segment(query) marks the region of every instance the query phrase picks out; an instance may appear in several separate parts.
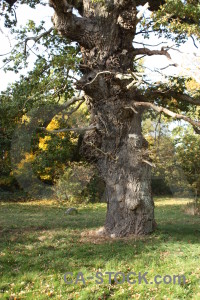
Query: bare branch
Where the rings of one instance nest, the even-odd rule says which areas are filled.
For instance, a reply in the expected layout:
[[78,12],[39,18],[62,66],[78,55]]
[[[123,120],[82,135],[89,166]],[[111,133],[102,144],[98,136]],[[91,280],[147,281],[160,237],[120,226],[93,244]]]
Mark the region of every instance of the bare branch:
[[150,33],[159,31],[159,29],[155,30],[142,30],[138,32],[137,31],[135,35],[144,34],[149,34]]
[[160,70],[164,70],[170,67],[178,67],[178,64],[174,63],[170,64],[169,64],[166,66],[158,69]]
[[24,48],[24,52],[26,55],[27,42],[30,40],[32,40],[36,43],[43,37],[51,33],[51,32],[54,28],[55,27],[51,27],[50,29],[42,33],[38,36],[32,37],[27,37],[24,42],[25,44]]
[[156,165],[155,164],[144,159],[142,159],[142,163],[143,162],[151,166],[152,167],[156,167]]
[[156,105],[152,103],[148,102],[134,102],[133,105],[134,106],[136,107],[139,106],[150,108],[151,108],[159,113],[163,113],[175,119],[183,120],[189,123],[194,127],[198,129],[199,127],[200,129],[200,121],[196,121],[186,116],[181,114],[175,113],[166,108],[159,106]]
[[[52,120],[52,118],[60,113],[66,109],[67,109],[72,105],[79,101],[85,101],[84,96],[82,97],[75,97],[71,98],[71,100],[66,103],[65,103],[62,105],[55,104],[54,106],[51,106],[51,110],[53,114],[49,114],[48,117],[48,118],[43,125],[45,127],[37,128],[40,129],[47,132],[47,131],[51,133],[50,131],[46,130],[46,128]],[[64,130],[67,131],[72,131],[70,130]],[[41,129],[42,128],[44,129]]]
[[13,60],[9,59],[4,65],[0,67],[0,71],[2,69]]
[[80,128],[79,127],[75,128],[67,128],[56,130],[48,130],[44,127],[40,127],[39,129],[43,131],[51,134],[55,134],[60,133],[73,131],[77,132],[81,132],[88,131],[92,130],[96,128],[96,126],[92,125],[88,127],[84,127]]
[[166,47],[162,47],[161,50],[151,50],[147,48],[135,48],[133,52],[133,55],[146,55],[150,56],[155,55],[164,55],[169,59],[171,59],[171,57],[169,53],[168,52],[168,48]]
[[80,106],[84,103],[85,100],[81,100],[83,101],[80,101],[78,105],[76,107],[66,114],[68,117],[72,115],[74,112],[78,110]]
[[138,59],[134,59],[134,63],[135,62],[145,57],[147,55],[141,55],[143,56],[136,58]]
[[143,83],[144,83],[143,76],[143,74],[141,73],[134,72],[130,72],[130,74],[126,74],[118,73],[115,75],[115,77],[121,80],[125,80],[134,79],[125,87],[128,89],[129,89],[134,86],[135,87],[137,87]]
[[4,32],[0,27],[0,32],[7,38],[10,46],[11,48],[11,42],[9,37],[10,36],[5,33]]
[[135,108],[131,106],[128,106],[124,108],[127,109],[131,109],[136,115],[138,113]]
[[192,35],[190,36],[193,42],[194,46],[198,49],[198,45],[197,47],[194,37]]
[[60,106],[59,107],[63,110],[69,107],[74,104],[78,101],[84,101],[85,100],[84,97],[77,97],[75,96],[71,98],[71,100],[64,104]]
[[12,50],[8,52],[3,54],[0,54],[0,56],[5,56],[11,53],[12,51]]
[[151,45],[153,44],[145,44],[147,43],[133,41],[133,43],[138,44],[145,46],[155,47],[165,44],[167,44],[167,42],[161,42],[157,44]]
[[60,94],[60,92],[64,92],[66,90],[67,84],[66,84],[54,92],[53,96],[55,97],[55,96]]

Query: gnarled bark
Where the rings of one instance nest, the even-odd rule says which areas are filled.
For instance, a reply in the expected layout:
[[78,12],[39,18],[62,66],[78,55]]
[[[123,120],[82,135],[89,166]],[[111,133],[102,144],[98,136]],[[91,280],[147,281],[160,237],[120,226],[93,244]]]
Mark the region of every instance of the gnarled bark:
[[[139,235],[149,233],[153,231],[154,221],[154,209],[151,191],[151,181],[150,183],[151,168],[146,159],[147,155],[147,143],[142,136],[141,127],[141,113],[134,114],[127,125],[126,132],[123,132],[116,146],[115,160],[110,159],[110,160],[103,159],[99,161],[99,167],[106,183],[106,187],[108,207],[105,226],[107,231],[117,236],[123,236],[132,233]],[[109,143],[115,145],[116,141],[115,141]]]

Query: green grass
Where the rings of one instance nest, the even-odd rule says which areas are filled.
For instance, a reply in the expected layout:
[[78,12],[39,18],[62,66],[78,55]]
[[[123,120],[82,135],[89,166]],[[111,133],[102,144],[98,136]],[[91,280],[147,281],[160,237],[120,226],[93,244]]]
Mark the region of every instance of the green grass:
[[[0,277],[0,299],[34,299],[38,300],[43,299],[137,299],[200,299],[200,218],[196,216],[189,216],[183,213],[183,209],[187,202],[186,199],[157,198],[155,211],[158,227],[155,233],[147,237],[139,239],[133,239],[103,240],[99,243],[82,238],[80,233],[102,226],[105,218],[106,208],[105,204],[79,205],[79,215],[71,216],[65,214],[66,207],[60,206],[54,201],[37,201],[16,203],[2,202],[0,208]],[[186,278],[186,283],[181,285],[175,284],[136,284],[132,285],[127,283],[116,284],[113,279],[110,285],[108,281],[108,276],[104,276],[104,283],[99,285],[93,280],[87,280],[86,276],[94,276],[97,271],[104,273],[108,271],[116,272],[120,271],[126,274],[131,271],[136,273],[148,271],[147,279],[151,280],[156,275],[171,275],[184,274]],[[86,281],[86,286],[81,283],[68,285],[64,281],[64,273],[72,271],[75,279],[78,272],[82,272]]]

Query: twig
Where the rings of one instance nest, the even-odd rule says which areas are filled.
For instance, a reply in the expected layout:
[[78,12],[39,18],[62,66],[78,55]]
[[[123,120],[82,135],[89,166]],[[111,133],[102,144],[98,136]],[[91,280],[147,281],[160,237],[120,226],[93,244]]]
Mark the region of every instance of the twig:
[[198,49],[198,46],[197,46],[194,38],[191,34],[191,38],[195,47]]
[[142,159],[142,163],[143,162],[151,166],[152,167],[156,167],[155,164],[148,161],[144,159]]
[[24,50],[24,54],[26,54],[27,42],[30,40],[32,40],[36,43],[43,37],[49,34],[54,28],[55,27],[51,27],[50,29],[42,33],[38,36],[34,37],[27,37],[24,42],[25,43]]
[[83,98],[82,102],[81,100],[80,103],[73,109],[69,112],[65,114],[68,116],[68,117],[72,115],[75,111],[77,111],[82,104],[83,104],[85,100]]
[[154,45],[150,44],[145,44],[147,43],[133,41],[133,43],[140,44],[144,46],[146,46],[155,47],[163,44],[167,44],[167,42],[161,42],[157,44]]
[[128,106],[124,108],[127,109],[131,109],[133,112],[137,114],[138,113],[136,109],[131,106],[130,107]]

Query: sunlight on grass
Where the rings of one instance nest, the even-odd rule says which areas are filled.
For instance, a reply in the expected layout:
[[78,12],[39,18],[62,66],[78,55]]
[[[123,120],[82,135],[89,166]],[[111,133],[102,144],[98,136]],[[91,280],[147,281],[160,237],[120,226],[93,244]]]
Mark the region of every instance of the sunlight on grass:
[[156,206],[160,206],[173,205],[171,206],[178,205],[184,205],[188,203],[190,203],[194,201],[193,199],[183,198],[177,198],[163,197],[161,198],[155,197],[154,201],[155,201]]
[[[92,230],[103,225],[106,211],[106,204],[77,205],[79,211],[78,215],[70,216],[65,214],[68,204],[59,203],[53,200],[11,203],[7,202],[1,203],[0,222],[1,243],[0,254],[0,273],[1,277],[0,284],[1,299],[65,299],[193,299],[200,299],[200,218],[196,216],[188,216],[183,211],[184,205],[190,201],[187,199],[158,198],[155,202],[156,206],[155,212],[158,228],[152,235],[138,239],[122,239],[106,240],[100,243],[84,240],[80,237],[83,231]],[[105,271],[122,272],[127,274],[131,271],[137,273],[143,273],[147,271],[150,280],[156,275],[171,275],[184,274],[186,278],[186,284],[177,285],[152,284],[145,285],[144,283],[131,285],[130,283],[116,284],[113,279],[109,285]],[[86,286],[81,283],[68,285],[64,281],[64,274],[72,271],[75,278],[79,272],[83,272],[84,278],[94,275],[98,271],[103,272],[105,280],[103,284],[96,284],[95,280],[86,280]]]

